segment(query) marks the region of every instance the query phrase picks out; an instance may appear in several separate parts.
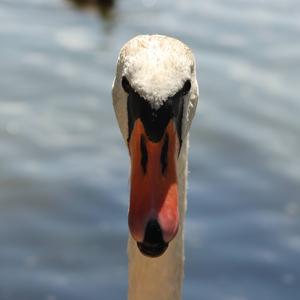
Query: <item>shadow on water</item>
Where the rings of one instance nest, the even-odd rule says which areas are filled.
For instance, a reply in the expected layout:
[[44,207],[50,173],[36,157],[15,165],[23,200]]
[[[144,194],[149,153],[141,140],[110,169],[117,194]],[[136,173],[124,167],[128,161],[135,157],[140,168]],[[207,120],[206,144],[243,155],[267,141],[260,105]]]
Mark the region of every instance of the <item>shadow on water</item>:
[[93,9],[98,11],[100,16],[105,20],[107,21],[112,20],[114,16],[113,11],[114,13],[115,4],[116,4],[115,0],[67,0],[67,2],[69,2],[76,6],[77,8],[82,9]]

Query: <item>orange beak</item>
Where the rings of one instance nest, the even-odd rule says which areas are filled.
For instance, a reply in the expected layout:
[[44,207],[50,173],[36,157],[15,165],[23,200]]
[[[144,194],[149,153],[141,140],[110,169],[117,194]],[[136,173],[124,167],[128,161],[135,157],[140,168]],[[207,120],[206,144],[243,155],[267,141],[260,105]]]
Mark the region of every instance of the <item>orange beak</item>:
[[[131,180],[130,203],[128,221],[131,234],[134,239],[139,243],[145,242],[146,237],[147,225],[154,221],[158,225],[154,228],[161,237],[166,245],[174,238],[178,230],[179,222],[178,199],[178,188],[176,168],[176,162],[179,149],[179,142],[174,122],[170,120],[161,139],[157,142],[153,142],[148,138],[143,124],[138,117],[135,122],[128,144],[131,158]],[[149,255],[153,257],[159,255]]]

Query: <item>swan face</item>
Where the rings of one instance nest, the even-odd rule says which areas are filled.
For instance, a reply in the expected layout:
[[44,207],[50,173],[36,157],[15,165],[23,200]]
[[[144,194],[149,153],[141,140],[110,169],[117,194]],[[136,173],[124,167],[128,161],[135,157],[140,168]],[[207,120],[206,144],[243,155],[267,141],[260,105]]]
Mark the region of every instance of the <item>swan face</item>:
[[186,139],[196,108],[198,97],[198,88],[196,79],[194,58],[190,49],[178,40],[168,37],[157,35],[138,36],[127,42],[121,50],[117,65],[117,70],[112,92],[114,108],[121,132],[128,146],[131,160],[131,180],[130,203],[128,219],[129,227],[132,236],[137,242],[138,247],[143,254],[153,257],[163,254],[169,243],[176,235],[179,224],[177,167],[182,144]]

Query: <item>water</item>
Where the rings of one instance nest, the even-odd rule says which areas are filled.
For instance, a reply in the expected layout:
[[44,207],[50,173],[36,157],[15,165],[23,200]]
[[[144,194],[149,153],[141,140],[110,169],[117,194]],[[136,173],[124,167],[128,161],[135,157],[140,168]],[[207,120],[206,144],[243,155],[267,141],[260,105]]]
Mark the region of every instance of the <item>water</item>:
[[300,127],[299,108],[300,30],[299,3],[295,0],[282,0],[176,1],[135,0],[117,2],[113,12],[103,20],[97,13],[80,11],[60,0],[1,0],[0,5],[0,141],[1,170],[0,175],[0,300],[12,300],[125,299],[127,287],[127,259],[126,255],[128,188],[128,156],[117,127],[112,108],[110,91],[118,52],[123,43],[138,33],[160,33],[178,37],[192,47],[196,55],[201,98],[191,134],[189,190],[186,228],[186,272],[184,288],[184,300],[265,300],[300,299]]

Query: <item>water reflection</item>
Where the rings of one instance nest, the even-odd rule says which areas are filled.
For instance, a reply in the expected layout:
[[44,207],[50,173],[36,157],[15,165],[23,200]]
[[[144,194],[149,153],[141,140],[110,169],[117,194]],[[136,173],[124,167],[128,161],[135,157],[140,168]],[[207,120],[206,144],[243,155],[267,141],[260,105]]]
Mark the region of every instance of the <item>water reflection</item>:
[[113,10],[115,6],[115,0],[66,0],[69,2],[73,3],[76,7],[85,9],[88,8],[92,9],[96,9],[103,18],[107,20],[111,19],[113,16]]

